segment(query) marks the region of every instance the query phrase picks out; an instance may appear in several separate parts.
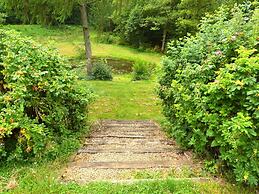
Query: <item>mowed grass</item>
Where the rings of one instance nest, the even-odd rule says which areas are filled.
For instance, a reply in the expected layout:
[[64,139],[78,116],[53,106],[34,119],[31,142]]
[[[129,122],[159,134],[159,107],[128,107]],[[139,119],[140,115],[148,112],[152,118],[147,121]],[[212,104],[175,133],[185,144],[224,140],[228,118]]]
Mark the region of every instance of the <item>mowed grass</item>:
[[159,122],[163,120],[163,115],[162,117],[160,102],[155,91],[156,83],[154,80],[144,81],[131,81],[131,75],[115,75],[113,81],[81,81],[80,84],[82,87],[87,85],[94,90],[96,95],[96,99],[94,103],[90,107],[89,114],[91,122],[98,119],[108,119],[131,120],[153,120]]
[[[3,28],[8,29],[13,29],[17,31],[26,36],[31,36],[40,43],[49,45],[50,43],[59,50],[61,54],[67,57],[76,57],[78,54],[78,49],[84,49],[83,43],[84,45],[82,30],[80,26],[71,26],[49,27],[45,27],[38,25],[9,25],[7,26],[3,26]],[[155,63],[159,64],[161,60],[162,55],[158,53],[152,52],[140,52],[136,49],[121,45],[107,44],[98,43],[98,37],[96,32],[92,30],[91,34],[92,48],[93,56],[98,57],[108,57],[121,59],[133,61],[146,61],[151,63]]]

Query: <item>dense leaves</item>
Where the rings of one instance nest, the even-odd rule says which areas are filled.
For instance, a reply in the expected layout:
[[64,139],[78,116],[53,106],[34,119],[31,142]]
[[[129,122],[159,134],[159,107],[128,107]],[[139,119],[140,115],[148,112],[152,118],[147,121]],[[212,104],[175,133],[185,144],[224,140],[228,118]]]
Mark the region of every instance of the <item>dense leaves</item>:
[[239,1],[232,1],[222,0],[220,1],[210,0],[141,0],[134,3],[130,3],[121,14],[113,16],[113,20],[115,24],[117,34],[123,38],[128,43],[138,47],[152,47],[164,51],[166,42],[171,39],[177,39],[186,35],[189,33],[193,34],[197,32],[197,27],[200,23],[200,21],[205,14],[214,12],[216,9],[222,5],[227,5],[231,7]]
[[86,108],[91,97],[91,93],[84,91],[79,91],[75,86],[76,77],[70,73],[70,68],[66,65],[61,57],[53,50],[44,47],[27,38],[22,37],[14,31],[8,31],[0,30],[0,107],[1,111],[0,116],[0,159],[23,159],[28,156],[37,154],[46,149],[51,149],[57,142],[53,142],[53,137],[57,136],[61,137],[71,130],[77,130],[83,127],[85,123]]
[[133,66],[133,76],[132,80],[136,81],[139,80],[148,80],[150,77],[152,73],[153,67],[149,64],[143,61],[140,61],[136,62]]
[[159,94],[163,104],[164,113],[170,124],[170,132],[176,139],[179,143],[188,148],[192,148],[197,152],[210,154],[214,159],[218,160],[217,169],[230,169],[235,176],[237,181],[247,183],[251,185],[258,185],[259,181],[259,134],[259,69],[258,38],[259,33],[257,25],[259,22],[259,13],[258,8],[254,10],[252,4],[246,4],[231,10],[222,8],[215,15],[209,16],[203,20],[199,31],[196,36],[188,37],[175,43],[169,45],[168,57],[163,60],[163,74],[160,80]]
[[80,24],[80,13],[79,8],[80,4],[85,3],[87,10],[89,22],[94,28],[100,32],[109,32],[114,33],[121,39],[118,43],[129,44],[141,48],[152,48],[156,50],[164,51],[166,47],[166,43],[171,39],[177,39],[184,36],[188,33],[193,34],[197,32],[197,27],[200,23],[200,20],[204,17],[206,13],[211,13],[221,5],[225,5],[231,7],[236,3],[240,3],[245,0],[157,0],[100,0],[96,1],[86,0],[45,0],[41,1],[37,0],[2,0],[0,3],[0,13],[2,8],[7,15],[7,23],[34,23],[52,25],[56,25],[62,23],[75,23]]
[[0,24],[4,23],[5,21],[5,17],[6,15],[5,14],[0,12]]
[[37,0],[2,0],[2,2],[0,2],[0,6],[4,7],[6,11],[9,16],[13,16],[20,21],[27,24],[31,23],[48,24],[46,25],[61,23],[72,14],[73,8],[79,1],[75,0],[68,1],[66,0],[45,0],[41,1]]
[[91,79],[96,80],[107,80],[105,81],[111,80],[113,79],[112,72],[111,66],[110,68],[105,61],[101,61],[97,63],[96,63],[93,68],[92,74],[91,75]]

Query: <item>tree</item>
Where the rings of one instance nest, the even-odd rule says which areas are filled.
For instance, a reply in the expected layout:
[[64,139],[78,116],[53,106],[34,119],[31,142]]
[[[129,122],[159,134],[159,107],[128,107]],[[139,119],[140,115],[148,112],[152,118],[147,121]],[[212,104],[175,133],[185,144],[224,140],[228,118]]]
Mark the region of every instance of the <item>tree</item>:
[[97,1],[91,11],[91,25],[99,32],[109,31],[113,30],[113,27],[111,17],[115,8],[113,2],[113,0],[99,0],[101,1]]
[[80,6],[81,17],[82,21],[83,30],[85,43],[85,47],[87,63],[87,74],[90,75],[91,75],[92,71],[92,60],[91,62],[92,54],[90,38],[90,33],[87,14],[86,7],[86,6],[83,2]]
[[23,21],[25,24],[29,23],[29,19],[30,17],[29,13],[30,7],[27,6],[31,6],[28,4],[28,0],[2,0],[1,5],[6,10],[8,14],[13,14],[11,13],[15,12],[16,17]]
[[197,28],[203,16],[204,17],[206,13],[211,13],[224,3],[225,0],[220,1],[216,0],[181,0],[181,2],[178,6],[178,18],[176,22],[177,30],[178,33],[182,36],[186,35],[188,33],[194,34],[197,30]]
[[81,14],[81,18],[84,37],[85,42],[86,58],[87,74],[91,76],[92,66],[92,55],[90,37],[90,33],[88,19],[88,15],[89,15],[88,11],[90,6],[94,6],[99,0],[94,1],[88,0],[3,0],[4,5],[6,9],[10,12],[15,12],[18,17],[25,23],[37,23],[47,25],[58,23],[63,23],[72,13],[75,8],[79,9]]
[[129,43],[139,47],[143,47],[150,46],[159,47],[162,52],[164,52],[167,40],[173,36],[175,36],[174,31],[175,22],[177,18],[176,16],[177,10],[176,10],[178,3],[179,5],[180,0],[139,0],[141,1],[133,2],[129,3],[129,8],[124,10],[121,14],[117,16],[114,13],[115,22],[117,25],[117,31]]
[[143,26],[149,26],[150,30],[162,30],[162,40],[161,51],[164,52],[166,43],[167,35],[167,34],[170,30],[174,24],[176,19],[176,10],[178,3],[179,5],[180,0],[151,0],[144,8],[144,22]]

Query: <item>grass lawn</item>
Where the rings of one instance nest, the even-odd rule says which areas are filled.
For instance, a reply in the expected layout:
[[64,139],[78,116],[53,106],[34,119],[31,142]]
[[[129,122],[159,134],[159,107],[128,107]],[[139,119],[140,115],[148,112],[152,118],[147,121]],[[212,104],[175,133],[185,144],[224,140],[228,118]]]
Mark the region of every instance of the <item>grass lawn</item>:
[[[119,193],[123,194],[128,193],[181,193],[185,194],[192,193],[251,193],[250,189],[246,189],[227,183],[213,182],[191,182],[179,180],[173,180],[171,176],[167,180],[129,184],[93,183],[85,185],[80,185],[73,183],[63,184],[59,179],[60,175],[70,156],[80,147],[81,139],[86,136],[88,129],[83,129],[81,131],[68,135],[59,146],[50,153],[45,153],[43,159],[26,162],[22,164],[7,162],[0,164],[0,193],[11,193],[24,194],[31,193],[35,194],[64,193]],[[156,80],[155,78],[149,81],[142,81],[132,82],[130,73],[122,75],[115,75],[113,81],[94,81],[80,80],[77,84],[83,88],[89,88],[95,92],[96,96],[96,101],[90,106],[89,115],[90,121],[93,122],[97,119],[102,119],[147,120],[151,119],[159,122],[163,120],[159,103],[155,93]],[[18,30],[24,35],[31,36],[36,40],[44,44],[53,40],[53,45],[57,47],[63,55],[70,57],[75,57],[78,55],[76,47],[82,44],[82,37],[80,27],[51,28],[44,28],[36,25],[28,26],[6,26],[3,28],[10,28]],[[159,63],[162,55],[149,52],[141,52],[125,46],[96,43],[96,34],[92,33],[93,53],[96,56],[119,58],[129,60],[143,60],[154,63]],[[80,70],[81,74],[84,71]]]
[[[169,179],[152,181],[145,181],[132,184],[114,184],[106,182],[101,182],[91,183],[84,185],[79,185],[75,183],[62,183],[59,179],[59,175],[66,163],[66,160],[62,160],[62,155],[57,160],[53,161],[19,165],[20,164],[9,164],[9,166],[2,167],[0,173],[0,193],[27,194],[64,194],[62,193],[71,194],[77,193],[80,194],[84,193],[99,194],[108,194],[106,193],[115,194],[124,194],[128,193],[149,194],[175,193],[184,194],[210,193],[217,194],[246,194],[253,193],[251,190],[232,185],[227,183],[213,182],[193,182],[181,180],[174,180],[172,176],[167,178]],[[66,141],[71,141],[72,139],[68,140]]]
[[[26,36],[30,36],[39,42],[43,44],[51,44],[59,50],[61,54],[67,57],[74,57],[78,55],[78,49],[83,48],[83,35],[80,26],[65,26],[60,28],[56,27],[48,27],[48,28],[37,25],[8,25],[3,28],[9,29],[13,29],[18,31],[22,34]],[[92,48],[93,56],[98,57],[109,57],[122,59],[126,60],[135,61],[141,60],[153,63],[160,63],[162,55],[157,53],[151,52],[139,52],[138,50],[125,46],[120,45],[106,44],[98,43],[97,39],[98,39],[97,33],[94,30],[91,34],[92,44]]]
[[82,86],[87,85],[94,90],[97,96],[96,100],[90,108],[89,116],[91,120],[102,119],[111,119],[134,120],[150,120],[150,119],[160,122],[162,119],[161,108],[157,97],[155,91],[155,85],[156,85],[154,81],[139,81],[133,82],[130,75],[116,75],[113,81],[109,81],[105,82],[101,81],[83,81],[79,84]]

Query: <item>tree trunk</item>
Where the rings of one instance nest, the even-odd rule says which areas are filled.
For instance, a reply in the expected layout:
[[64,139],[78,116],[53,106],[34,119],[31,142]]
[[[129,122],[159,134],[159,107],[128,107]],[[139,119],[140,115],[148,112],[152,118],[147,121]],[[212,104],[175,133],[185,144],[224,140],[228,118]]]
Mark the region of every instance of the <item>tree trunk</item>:
[[162,45],[161,50],[163,53],[165,51],[166,41],[167,32],[166,28],[164,28],[163,33]]
[[87,62],[86,60],[87,75],[91,75],[92,71],[92,54],[90,38],[90,33],[88,21],[88,17],[86,7],[86,6],[84,3],[80,5],[81,18],[83,29],[85,45],[86,56]]

